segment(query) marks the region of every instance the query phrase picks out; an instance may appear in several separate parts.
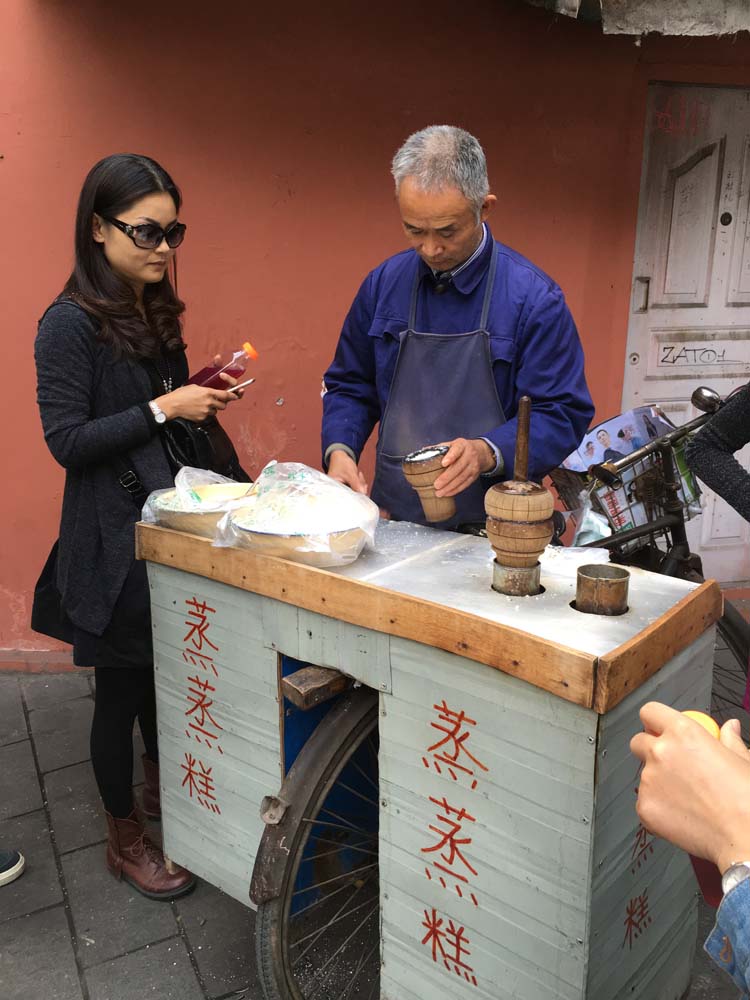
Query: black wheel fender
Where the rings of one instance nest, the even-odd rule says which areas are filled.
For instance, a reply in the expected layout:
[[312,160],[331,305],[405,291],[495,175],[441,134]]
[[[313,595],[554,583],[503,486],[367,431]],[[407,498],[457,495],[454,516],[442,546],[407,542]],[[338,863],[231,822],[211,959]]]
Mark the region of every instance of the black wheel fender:
[[266,903],[281,895],[287,864],[309,800],[310,789],[316,788],[323,781],[330,766],[334,748],[338,748],[355,734],[367,714],[378,710],[378,695],[376,691],[363,687],[341,696],[306,742],[284,780],[278,795],[263,811],[267,824],[257,853],[250,886],[250,898],[257,906]]

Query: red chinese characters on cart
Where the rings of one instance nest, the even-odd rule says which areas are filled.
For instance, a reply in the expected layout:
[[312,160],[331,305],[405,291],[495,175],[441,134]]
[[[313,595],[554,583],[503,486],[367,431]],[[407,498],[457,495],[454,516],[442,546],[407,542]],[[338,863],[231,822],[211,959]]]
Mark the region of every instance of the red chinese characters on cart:
[[[437,836],[437,841],[431,846],[421,848],[422,853],[429,854],[438,853],[431,863],[439,882],[444,889],[452,885],[458,897],[463,899],[466,894],[474,906],[478,906],[477,896],[471,890],[469,878],[478,874],[465,853],[472,841],[472,836],[461,836],[464,831],[464,824],[475,823],[475,817],[468,813],[463,807],[457,808],[449,804],[446,798],[438,799],[430,796],[430,800],[437,808],[437,825],[431,824],[428,828]],[[430,867],[425,867],[426,877],[431,880],[433,876]]]
[[432,958],[435,963],[442,963],[448,971],[453,971],[476,987],[477,982],[472,969],[463,959],[471,954],[468,947],[469,942],[464,926],[457,926],[454,921],[440,916],[433,908],[424,910],[423,928],[427,929],[421,943],[431,949]]
[[[628,900],[625,909],[623,924],[625,931],[622,947],[632,950],[635,942],[641,937],[652,922],[652,916],[649,910],[648,889],[644,888],[643,892],[639,893]],[[646,866],[654,853],[654,838],[646,829],[643,824],[639,824],[634,835],[631,848],[630,865],[630,871],[633,876]],[[637,782],[643,766],[639,764],[636,778]],[[635,791],[637,796],[638,788],[636,783]]]
[[645,889],[643,893],[631,899],[627,904],[625,920],[625,935],[622,948],[627,944],[631,951],[634,941],[641,936],[652,922],[652,917],[649,911],[648,890]]
[[440,775],[447,774],[452,780],[457,782],[462,778],[466,780],[472,790],[476,788],[478,782],[476,776],[478,772],[487,772],[488,768],[476,758],[467,745],[476,722],[463,711],[455,711],[449,708],[444,698],[440,705],[434,705],[433,709],[438,713],[438,720],[430,723],[432,728],[444,735],[426,749],[431,758],[423,755],[422,760],[424,767],[433,769]]
[[634,839],[631,851],[631,873],[634,874],[649,858],[654,852],[653,837],[641,823],[637,829]]
[[[219,673],[216,657],[220,652],[219,646],[208,636],[216,609],[195,597],[186,600],[187,614],[184,624],[189,628],[182,641],[183,646],[182,657],[186,663],[199,669],[191,676],[186,677],[186,736],[207,750],[223,754],[220,741],[223,728],[216,717],[213,698]],[[191,798],[211,812],[220,814],[221,810],[216,798],[213,767],[194,753],[186,750],[181,768],[185,773],[182,784]]]
[[[429,841],[420,850],[426,862],[425,877],[452,895],[453,903],[446,899],[446,905],[468,905],[474,908],[479,906],[474,883],[479,873],[471,854],[476,818],[462,800],[462,791],[474,791],[488,768],[479,758],[470,744],[478,723],[463,710],[450,707],[444,699],[432,707],[437,716],[429,724],[436,732],[422,759],[423,766],[453,783],[451,792],[441,797],[430,796],[429,800],[433,807],[434,822],[428,824]],[[473,969],[468,963],[470,941],[465,926],[458,921],[431,908],[424,910],[422,945],[429,948],[432,960],[459,975],[472,985],[478,985]]]

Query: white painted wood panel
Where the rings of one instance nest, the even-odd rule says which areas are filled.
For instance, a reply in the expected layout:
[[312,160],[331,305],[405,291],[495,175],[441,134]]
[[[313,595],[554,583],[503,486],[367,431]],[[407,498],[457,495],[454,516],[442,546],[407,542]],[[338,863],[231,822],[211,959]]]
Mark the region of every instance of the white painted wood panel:
[[[593,761],[597,714],[468,660],[403,640],[392,641],[393,694],[381,699],[381,877],[383,888],[383,998],[403,1000],[402,984],[430,982],[430,996],[440,1000],[457,997],[580,998],[583,994],[594,781]],[[438,819],[442,802],[454,809],[465,809],[474,820],[464,822],[458,838],[471,837],[464,849],[476,876],[461,862],[437,868],[444,853],[425,851],[450,825]],[[465,747],[487,770],[473,764],[463,750],[457,758],[473,771],[471,775],[440,760],[452,743],[430,753],[429,747],[442,737],[440,705],[467,715]],[[460,958],[471,971],[433,959],[432,939],[422,943],[434,914],[444,922],[441,928],[462,928],[469,954]],[[443,943],[449,955],[457,950],[448,937]],[[443,809],[441,814],[456,821],[456,814]]]
[[586,997],[592,1000],[622,1000],[635,996],[648,1000],[679,1000],[687,989],[693,960],[697,925],[696,884],[688,856],[644,831],[634,809],[640,764],[629,751],[630,738],[641,728],[637,712],[646,701],[659,700],[680,709],[708,710],[710,703],[714,635],[713,628],[600,720],[598,736],[596,804],[593,831],[593,856],[589,964]]
[[391,686],[390,673],[389,636],[385,634],[269,599],[263,597],[262,612],[264,641],[272,648],[291,657],[317,665],[336,669],[377,690],[388,691]]
[[[149,564],[154,637],[163,817],[164,848],[173,859],[249,906],[249,883],[256,852],[264,828],[259,814],[263,796],[277,793],[281,779],[277,653],[262,643],[261,597],[170,568]],[[206,606],[201,648],[185,636],[203,624],[193,602]]]
[[[710,385],[723,395],[750,378],[750,91],[744,89],[663,84],[651,85],[646,112],[646,131],[622,408],[654,403],[662,406],[675,419],[691,413],[689,398],[697,385]],[[690,528],[690,543],[702,556],[706,575],[726,582],[750,577],[750,526],[722,500],[706,490],[702,518]],[[750,449],[738,456],[747,469],[750,461]]]

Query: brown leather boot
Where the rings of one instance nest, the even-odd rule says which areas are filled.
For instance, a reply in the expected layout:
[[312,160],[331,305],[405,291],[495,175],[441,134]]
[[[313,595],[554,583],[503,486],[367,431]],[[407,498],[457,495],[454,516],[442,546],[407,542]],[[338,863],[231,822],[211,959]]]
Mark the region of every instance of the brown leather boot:
[[169,900],[185,895],[195,887],[195,879],[191,873],[177,865],[173,874],[167,870],[163,853],[149,838],[135,810],[126,819],[118,819],[105,812],[108,826],[107,865],[114,876],[128,882],[143,895],[156,900]]
[[144,783],[142,791],[142,808],[145,815],[150,820],[161,820],[159,765],[143,754],[142,759],[144,774]]

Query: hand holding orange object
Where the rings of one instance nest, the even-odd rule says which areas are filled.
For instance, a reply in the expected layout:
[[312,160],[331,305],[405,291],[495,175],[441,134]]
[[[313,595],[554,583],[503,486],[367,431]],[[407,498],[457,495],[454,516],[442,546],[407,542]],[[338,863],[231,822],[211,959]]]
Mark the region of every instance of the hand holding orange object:
[[705,713],[695,710],[684,710],[682,714],[692,719],[705,728],[707,732],[715,738],[719,740],[721,730],[719,724],[710,716]]
[[728,722],[720,729],[719,740],[694,719],[663,704],[652,702],[643,706],[640,714],[645,730],[631,739],[631,750],[643,763],[638,792],[638,815],[646,829],[694,855],[712,861],[722,872],[734,861],[750,859],[750,754],[742,741],[736,719]]

